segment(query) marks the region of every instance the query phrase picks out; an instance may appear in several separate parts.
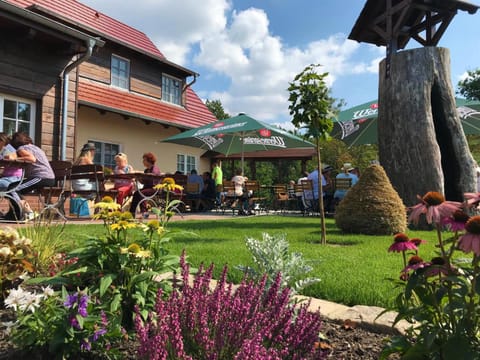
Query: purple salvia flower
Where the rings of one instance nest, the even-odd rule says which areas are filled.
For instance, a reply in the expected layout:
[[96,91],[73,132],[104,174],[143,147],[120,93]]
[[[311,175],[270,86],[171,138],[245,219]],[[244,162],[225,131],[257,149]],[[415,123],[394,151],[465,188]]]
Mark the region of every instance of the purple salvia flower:
[[95,331],[92,337],[92,341],[95,342],[100,338],[98,337],[105,335],[107,332],[107,330],[102,328],[100,329]]
[[83,317],[87,317],[88,315],[87,308],[89,297],[86,295],[82,295],[79,300],[78,311],[79,314]]
[[69,322],[72,327],[77,329],[81,329],[80,325],[76,317],[77,316],[71,316]]
[[87,340],[89,339],[83,339],[81,342],[81,343],[80,347],[81,351],[91,351],[91,343]]
[[64,305],[66,308],[70,308],[76,303],[78,298],[78,294],[76,293],[71,295],[67,295],[67,299],[65,300]]

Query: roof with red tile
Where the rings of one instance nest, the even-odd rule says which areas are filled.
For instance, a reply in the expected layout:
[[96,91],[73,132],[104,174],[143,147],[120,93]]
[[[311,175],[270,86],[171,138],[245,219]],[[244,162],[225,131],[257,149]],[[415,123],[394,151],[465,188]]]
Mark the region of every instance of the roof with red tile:
[[[173,105],[146,97],[123,91],[81,78],[78,90],[78,101],[84,104],[134,117],[160,122],[184,128],[192,128],[204,125],[217,120],[191,88],[187,88],[187,96],[185,108]],[[145,34],[75,0],[6,0],[11,4],[47,15],[95,34],[103,38],[137,50],[144,54],[181,68],[181,66],[169,62]],[[193,74],[192,70],[184,69],[186,71]]]
[[124,91],[83,78],[80,78],[78,89],[78,93],[79,103],[129,116],[138,117],[147,120],[160,122],[166,124],[183,128],[193,128],[207,124],[217,120],[214,116],[205,106],[201,100],[190,87],[187,90],[187,104],[186,108],[166,103],[158,100],[154,100],[145,96],[135,94]]
[[97,34],[111,40],[128,45],[149,55],[165,59],[165,57],[144,33],[91,8],[75,0],[5,0],[8,2],[21,7],[37,12],[45,12],[62,20],[83,28],[88,31],[93,31]]

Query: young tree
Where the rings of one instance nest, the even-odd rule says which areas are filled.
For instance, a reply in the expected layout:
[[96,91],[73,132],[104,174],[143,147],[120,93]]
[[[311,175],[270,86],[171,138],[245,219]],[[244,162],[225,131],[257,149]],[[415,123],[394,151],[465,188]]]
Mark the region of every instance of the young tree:
[[296,75],[293,82],[289,83],[288,91],[290,92],[289,100],[290,104],[289,107],[290,113],[293,117],[292,122],[295,127],[306,130],[306,136],[313,139],[316,145],[318,165],[318,191],[319,205],[321,220],[321,243],[326,245],[326,235],[325,218],[323,208],[323,200],[322,172],[320,148],[320,139],[329,139],[329,134],[333,127],[332,119],[335,115],[334,100],[330,95],[329,89],[325,83],[325,79],[328,73],[317,74],[316,69],[322,65],[316,64],[311,64],[304,69],[300,74]]
[[228,113],[225,112],[222,104],[220,100],[209,100],[207,99],[205,103],[207,107],[213,114],[217,119],[218,120],[222,120],[227,119],[231,117]]

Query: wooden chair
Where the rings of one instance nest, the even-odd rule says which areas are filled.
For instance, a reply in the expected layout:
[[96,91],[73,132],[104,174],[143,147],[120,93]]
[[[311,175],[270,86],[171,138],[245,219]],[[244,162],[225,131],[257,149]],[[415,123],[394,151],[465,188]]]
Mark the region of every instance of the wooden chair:
[[184,202],[186,206],[190,208],[191,212],[193,210],[197,211],[200,204],[200,184],[198,183],[191,183],[187,182],[184,188],[185,195]]
[[274,211],[280,210],[282,213],[286,211],[287,206],[289,197],[288,192],[287,185],[285,184],[275,184],[273,187],[273,196],[274,194],[273,203],[273,210],[276,210]]
[[314,197],[313,181],[311,180],[301,180],[301,182],[303,193],[302,200],[304,209],[303,210],[303,215],[312,214],[316,212],[316,208],[318,207],[317,202]]
[[335,186],[335,190],[343,190],[348,191],[352,186],[352,179],[350,178],[335,178],[334,182]]
[[55,174],[55,185],[50,187],[44,187],[39,189],[38,192],[41,208],[40,213],[42,216],[46,214],[53,215],[58,215],[66,221],[64,204],[70,193],[70,189],[67,185],[67,180],[69,177],[72,166],[71,161],[54,160],[49,162]]
[[252,194],[249,198],[249,210],[257,212],[262,211],[266,211],[266,197],[261,192],[261,187],[258,181],[254,180],[247,180],[245,183],[245,189]]

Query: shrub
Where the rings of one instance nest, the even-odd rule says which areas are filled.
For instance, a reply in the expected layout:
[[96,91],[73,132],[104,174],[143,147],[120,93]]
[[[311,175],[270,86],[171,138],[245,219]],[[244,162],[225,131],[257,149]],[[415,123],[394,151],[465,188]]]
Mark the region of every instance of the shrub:
[[307,311],[308,303],[296,308],[289,304],[289,289],[281,289],[281,276],[277,277],[267,292],[265,289],[266,277],[259,283],[244,280],[235,291],[226,282],[227,268],[225,267],[219,281],[214,289],[210,291],[210,283],[212,278],[213,264],[205,271],[201,266],[191,286],[189,280],[189,266],[184,262],[184,254],[181,259],[182,277],[183,285],[180,289],[176,288],[168,299],[163,299],[161,290],[158,294],[154,312],[150,313],[147,321],[143,321],[139,313],[136,317],[137,337],[140,343],[139,354],[150,359],[315,359],[323,357],[315,347],[320,328],[320,314]]
[[306,287],[321,280],[317,278],[309,278],[305,275],[313,269],[303,257],[302,253],[289,253],[289,244],[284,235],[280,235],[272,236],[263,232],[263,239],[259,240],[252,238],[246,238],[246,245],[253,257],[255,268],[240,265],[237,268],[252,276],[258,281],[265,275],[267,278],[267,286],[274,282],[277,275],[280,273],[282,280],[281,287],[289,287],[292,295],[299,293]]
[[9,290],[18,286],[26,275],[32,275],[36,273],[36,269],[34,265],[36,261],[31,244],[31,240],[21,235],[13,228],[6,227],[6,228],[0,230],[0,305],[1,305]]
[[373,235],[387,235],[406,231],[406,208],[398,194],[394,189],[389,180],[383,168],[379,165],[371,165],[364,172],[357,183],[348,191],[345,197],[336,208],[335,220],[338,227],[345,232],[366,234]]

